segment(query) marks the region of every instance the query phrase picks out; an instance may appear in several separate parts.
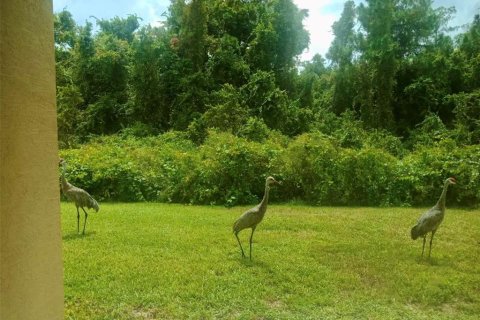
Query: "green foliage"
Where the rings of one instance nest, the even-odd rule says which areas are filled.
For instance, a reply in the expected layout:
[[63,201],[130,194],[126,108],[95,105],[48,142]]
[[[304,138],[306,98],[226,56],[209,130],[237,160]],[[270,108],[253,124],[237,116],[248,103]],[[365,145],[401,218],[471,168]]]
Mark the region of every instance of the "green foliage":
[[175,92],[179,86],[179,82],[176,78],[176,68],[179,68],[179,59],[172,50],[168,49],[170,37],[164,30],[147,26],[139,30],[130,46],[130,59],[128,87],[129,98],[127,110],[129,115],[134,118],[137,122],[141,122],[153,128],[153,133],[166,131],[170,125],[170,106],[173,102],[175,98]]
[[[333,24],[334,39],[326,60],[318,54],[311,61],[301,62],[297,58],[308,46],[308,33],[302,25],[309,12],[299,9],[292,0],[248,1],[234,0],[171,1],[164,25],[160,27],[140,26],[141,17],[129,14],[126,18],[96,19],[96,28],[90,23],[77,27],[71,14],[65,10],[55,14],[54,27],[56,59],[59,136],[61,146],[70,146],[87,141],[91,136],[116,133],[140,123],[153,135],[172,130],[186,130],[198,144],[205,140],[209,127],[236,134],[249,117],[261,119],[270,130],[277,130],[291,137],[312,131],[324,117],[324,110],[330,110],[339,116],[346,111],[352,111],[363,127],[394,133],[404,139],[432,112],[438,115],[448,129],[456,125],[456,141],[465,144],[477,143],[476,127],[463,116],[480,87],[480,65],[478,40],[480,20],[477,15],[466,32],[459,34],[456,42],[445,32],[455,8],[432,8],[432,1],[414,0],[367,0],[357,6],[353,1],[346,1],[341,18]],[[226,120],[219,114],[238,109],[242,119],[235,118],[231,125],[217,123]],[[228,96],[235,97],[230,104],[224,101]]]
[[469,30],[461,37],[461,43],[460,47],[462,51],[466,53],[469,58],[473,58],[479,54],[480,50],[480,14],[476,14],[472,23]]
[[355,115],[352,111],[347,111],[338,116],[324,109],[321,118],[316,121],[315,128],[321,132],[332,137],[341,147],[348,148],[360,149],[364,147],[369,147],[383,150],[395,156],[399,157],[403,156],[406,152],[401,140],[387,131],[383,130],[365,130],[362,122],[356,119]]
[[76,149],[65,150],[60,153],[68,162],[67,178],[71,183],[87,190],[99,200],[136,201],[182,201],[178,196],[178,185],[186,175],[190,162],[189,157],[194,156],[193,152],[186,154],[193,149],[193,144],[185,138],[184,134],[171,132],[158,137],[154,137],[139,139],[131,137],[124,138],[116,137],[104,137],[93,141]]
[[216,83],[221,84],[227,83],[239,86],[243,85],[247,81],[250,71],[250,67],[243,58],[241,54],[242,49],[238,39],[227,34],[218,39],[212,40],[212,48],[213,46],[212,58],[206,63],[206,67],[209,73],[214,78]]
[[479,200],[478,196],[480,187],[479,172],[480,155],[478,146],[474,146],[460,149],[449,146],[441,146],[437,147],[422,148],[407,156],[402,160],[399,169],[400,174],[398,183],[402,185],[404,192],[408,192],[408,196],[410,203],[416,205],[420,204],[424,205],[432,201],[432,194],[439,194],[443,185],[443,179],[451,176],[455,176],[458,180],[458,184],[451,188],[447,196],[447,202],[451,205],[459,204],[466,205],[477,205]]
[[239,129],[238,135],[252,141],[261,142],[265,141],[269,135],[269,130],[267,126],[261,118],[249,117],[246,123]]
[[470,93],[461,93],[447,97],[455,106],[453,111],[456,116],[455,126],[458,134],[459,143],[469,145],[480,144],[480,88]]
[[270,164],[278,155],[281,150],[280,146],[268,141],[262,144],[236,137],[226,133],[217,133],[212,131],[203,145],[198,150],[199,161],[196,165],[193,175],[187,188],[185,196],[190,198],[190,203],[235,205],[241,203],[251,203],[258,202],[263,195],[265,178],[276,173]]
[[345,2],[343,11],[340,19],[333,24],[332,29],[335,37],[329,49],[327,56],[333,63],[341,68],[352,63],[353,54],[356,49],[355,45],[356,37],[354,31],[355,15],[355,2],[350,0]]
[[75,33],[76,24],[71,13],[65,10],[64,10],[54,15],[54,31],[55,43],[58,45],[55,50],[68,50],[74,46],[76,34]]
[[260,121],[250,117],[242,131],[243,138],[227,133],[208,130],[205,141],[200,146],[187,139],[187,133],[169,132],[155,137],[135,138],[129,135],[106,137],[94,140],[76,149],[61,150],[61,154],[69,163],[67,177],[73,184],[86,189],[100,200],[131,201],[155,201],[202,204],[215,204],[232,205],[258,202],[263,195],[264,179],[271,174],[284,182],[271,197],[272,201],[301,201],[316,205],[360,205],[364,206],[419,205],[432,205],[439,196],[444,178],[455,175],[459,183],[450,191],[448,203],[452,205],[477,206],[480,199],[480,149],[478,145],[460,147],[452,140],[443,140],[432,145],[416,144],[416,150],[405,155],[405,150],[400,148],[397,139],[385,132],[368,133],[361,131],[355,133],[364,140],[350,140],[349,144],[335,136],[317,132],[303,134],[291,140],[277,132],[262,132]]
[[352,63],[354,52],[357,50],[356,45],[357,37],[354,31],[355,15],[355,3],[352,1],[345,2],[343,11],[339,20],[333,24],[332,29],[335,37],[328,51],[327,56],[335,67],[334,76],[334,89],[332,105],[334,111],[338,114],[351,109],[353,105],[354,92],[353,83],[354,76],[353,75],[354,68]]
[[241,102],[242,97],[241,97],[239,92],[231,85],[223,85],[220,90],[213,93],[211,98],[212,104],[202,116],[203,117],[207,127],[217,129],[224,132],[229,132],[235,134],[238,132],[243,123],[245,123],[248,112]]
[[270,128],[279,130],[283,132],[284,126],[288,119],[288,97],[285,91],[280,90],[275,83],[275,76],[273,72],[259,71],[251,75],[247,84],[241,88],[242,93],[245,98],[244,102],[248,107],[250,111],[250,115],[262,118],[269,127]]
[[153,201],[231,205],[258,201],[262,194],[264,176],[275,175],[286,181],[271,199],[279,201],[299,200],[314,204],[357,205],[402,205],[431,204],[443,179],[453,173],[466,182],[455,189],[448,200],[460,205],[475,205],[479,199],[477,155],[480,141],[479,105],[480,99],[479,16],[475,17],[467,31],[459,34],[456,43],[444,32],[454,8],[432,8],[432,2],[420,0],[367,0],[356,8],[353,1],[347,1],[341,18],[333,26],[334,39],[326,60],[318,54],[309,62],[299,63],[298,56],[308,45],[308,34],[301,25],[307,14],[290,0],[256,1],[229,0],[195,1],[176,0],[171,2],[164,27],[139,26],[140,17],[134,16],[96,21],[99,32],[94,32],[93,25],[77,26],[68,10],[56,13],[54,18],[59,142],[62,155],[70,161],[69,175],[73,183],[85,188],[102,200]]
[[190,123],[187,131],[191,139],[198,143],[203,143],[208,134],[208,129],[213,129],[234,134],[238,134],[241,127],[246,121],[248,113],[248,111],[241,103],[241,97],[239,92],[230,84],[224,84],[221,89],[212,94],[212,105],[207,106],[208,110],[202,115]]
[[413,146],[432,146],[441,141],[448,138],[449,133],[446,127],[443,122],[438,115],[432,113],[427,115],[423,121],[412,131],[410,135],[410,139],[409,143]]
[[183,9],[182,23],[179,36],[180,44],[180,55],[186,58],[191,62],[194,72],[198,72],[202,70],[207,57],[206,45],[207,31],[207,25],[206,0],[191,0],[187,6]]
[[285,184],[290,194],[311,204],[324,205],[385,205],[402,203],[402,199],[393,199],[389,193],[390,184],[395,180],[395,168],[397,161],[393,156],[381,150],[368,148],[358,149],[341,148],[325,136],[319,133],[314,134],[304,134],[291,143],[285,153]]
[[102,19],[97,21],[102,33],[114,35],[116,37],[121,40],[132,42],[134,38],[134,33],[139,27],[139,20],[142,19],[134,14],[124,19],[116,17],[110,20],[106,20]]
[[392,32],[394,21],[395,1],[391,0],[367,0],[367,5],[361,4],[359,7],[359,20],[365,33],[364,39],[361,47],[362,53],[361,72],[365,75],[361,78],[362,84],[370,90],[360,90],[361,112],[362,119],[367,126],[374,128],[386,129],[393,131],[394,126],[393,117],[393,93],[395,82],[395,78],[398,62],[395,56],[395,52],[396,44]]

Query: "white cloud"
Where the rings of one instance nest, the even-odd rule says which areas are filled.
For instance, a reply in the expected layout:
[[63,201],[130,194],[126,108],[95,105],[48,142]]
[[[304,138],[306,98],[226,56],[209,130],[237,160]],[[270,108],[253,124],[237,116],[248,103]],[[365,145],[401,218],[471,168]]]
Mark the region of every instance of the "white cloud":
[[314,55],[318,53],[324,57],[333,40],[332,25],[339,17],[343,8],[344,0],[327,0],[323,1],[307,0],[293,0],[299,9],[308,9],[309,15],[304,21],[304,27],[310,34],[310,43],[309,48],[304,51],[300,58],[303,61],[310,60]]
[[149,24],[153,26],[160,26],[166,20],[165,16],[162,16],[163,13],[166,12],[170,2],[169,0],[155,1],[157,0],[142,0],[138,1],[135,1],[135,6],[133,7],[143,14],[142,18],[145,24]]

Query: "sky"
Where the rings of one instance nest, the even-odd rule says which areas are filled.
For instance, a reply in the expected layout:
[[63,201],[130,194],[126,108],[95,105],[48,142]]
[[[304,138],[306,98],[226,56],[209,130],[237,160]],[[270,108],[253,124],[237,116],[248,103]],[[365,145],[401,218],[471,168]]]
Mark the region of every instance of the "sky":
[[[117,16],[122,17],[126,17],[130,14],[136,14],[143,19],[142,24],[147,24],[158,25],[166,19],[162,14],[166,12],[171,0],[53,0],[54,12],[58,12],[65,8],[71,12],[77,23],[83,25],[86,20],[95,21],[91,16],[101,19],[109,19]],[[310,44],[308,49],[304,51],[300,58],[303,61],[310,60],[317,52],[324,57],[333,39],[331,27],[333,23],[339,19],[342,11],[345,0],[294,0],[295,4],[301,9],[307,9],[310,15],[304,21],[305,28],[310,34]],[[475,14],[480,14],[480,0],[433,0],[433,6],[436,7],[442,6],[447,7],[455,6],[457,12],[451,23],[454,26],[460,26],[472,22]],[[354,0],[358,4],[362,0]]]

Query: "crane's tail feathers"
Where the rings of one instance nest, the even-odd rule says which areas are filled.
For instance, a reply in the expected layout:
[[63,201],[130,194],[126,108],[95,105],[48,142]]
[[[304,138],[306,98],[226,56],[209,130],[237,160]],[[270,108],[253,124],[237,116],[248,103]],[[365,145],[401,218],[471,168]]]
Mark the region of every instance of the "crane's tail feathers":
[[414,226],[411,230],[411,236],[412,240],[413,240],[417,239],[420,235],[420,231],[418,227],[419,226]]

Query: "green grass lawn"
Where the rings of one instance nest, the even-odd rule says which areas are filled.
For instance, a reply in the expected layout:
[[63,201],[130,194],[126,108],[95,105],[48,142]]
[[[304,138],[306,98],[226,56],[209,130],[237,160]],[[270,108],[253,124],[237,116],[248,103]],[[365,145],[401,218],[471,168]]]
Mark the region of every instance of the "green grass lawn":
[[[62,203],[62,212],[66,319],[369,319],[478,319],[480,312],[480,211],[447,209],[445,220],[435,236],[431,259],[421,259],[422,240],[410,240],[410,229],[424,209],[412,208],[335,208],[277,205],[270,205],[264,220],[255,231],[253,261],[242,259],[238,245],[231,229],[233,222],[247,207],[231,208],[158,204],[154,203],[102,204],[100,212],[89,214],[86,236],[76,235],[76,212],[73,203]],[[250,229],[239,233],[247,255]]]

